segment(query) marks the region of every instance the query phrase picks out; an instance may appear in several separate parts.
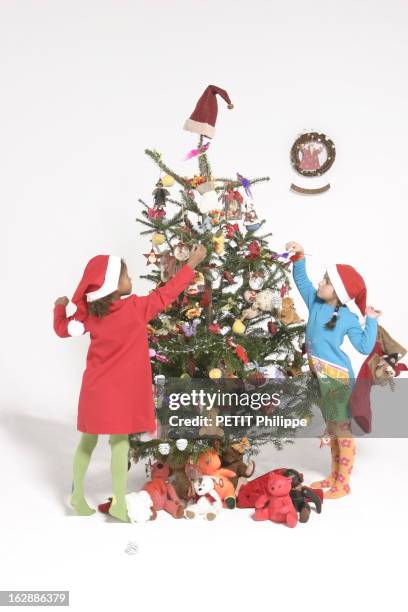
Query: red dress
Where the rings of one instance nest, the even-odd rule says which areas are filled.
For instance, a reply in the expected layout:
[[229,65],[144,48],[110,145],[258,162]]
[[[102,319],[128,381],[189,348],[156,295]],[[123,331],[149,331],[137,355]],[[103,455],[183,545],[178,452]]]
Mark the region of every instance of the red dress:
[[[155,424],[155,416],[152,389],[152,374],[149,353],[147,330],[147,323],[174,301],[177,297],[194,279],[196,272],[186,263],[175,276],[163,286],[154,290],[147,296],[132,295],[115,301],[111,304],[107,316],[100,318],[89,315],[84,322],[85,331],[89,331],[91,340],[87,356],[86,368],[83,375],[78,408],[77,429],[82,432],[93,434],[127,434],[154,430]],[[75,316],[67,317],[65,306],[57,305],[54,309],[54,331],[61,337],[69,337],[66,326]]]

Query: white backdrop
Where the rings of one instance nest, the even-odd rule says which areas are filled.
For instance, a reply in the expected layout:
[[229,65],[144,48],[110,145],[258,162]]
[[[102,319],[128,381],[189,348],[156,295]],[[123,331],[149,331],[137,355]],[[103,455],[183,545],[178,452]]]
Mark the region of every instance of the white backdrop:
[[[209,150],[214,172],[222,177],[240,172],[251,177],[269,174],[271,181],[254,189],[256,206],[274,235],[272,245],[279,251],[290,238],[302,242],[309,254],[309,273],[316,282],[329,262],[351,263],[365,276],[370,302],[383,310],[382,324],[403,343],[408,344],[404,315],[405,238],[407,110],[408,92],[405,77],[407,4],[395,1],[326,3],[278,2],[238,2],[194,2],[38,2],[2,3],[1,38],[3,60],[1,70],[1,176],[3,288],[1,304],[3,327],[2,371],[8,384],[0,386],[3,401],[26,410],[73,415],[88,339],[60,340],[53,334],[51,320],[54,297],[66,294],[71,297],[87,260],[95,254],[114,252],[125,257],[133,274],[135,292],[149,290],[149,284],[136,279],[146,268],[142,253],[149,249],[149,240],[139,238],[140,225],[133,221],[140,212],[139,196],[148,200],[159,172],[144,152],[146,147],[159,149],[170,166],[187,175],[196,172],[196,161],[181,162],[185,152],[197,144],[195,136],[181,128],[207,84],[216,84],[226,89],[236,107],[230,112],[220,99],[216,135]],[[299,131],[321,130],[334,140],[338,156],[331,170],[320,179],[308,179],[314,185],[330,181],[332,188],[321,196],[301,196],[289,191],[291,181],[304,185],[308,181],[293,172],[289,162],[289,150]],[[298,310],[306,314],[299,297]],[[354,354],[355,365],[362,360]]]
[[[89,0],[14,2],[3,0],[0,4],[0,83],[0,172],[2,291],[0,304],[2,329],[1,404],[14,449],[28,453],[17,468],[20,480],[9,474],[11,491],[28,484],[45,489],[28,517],[21,502],[21,521],[32,521],[32,534],[38,533],[41,514],[45,509],[43,531],[53,533],[47,503],[60,491],[68,491],[76,421],[76,404],[88,338],[60,340],[52,330],[53,299],[65,294],[71,297],[88,259],[98,253],[116,253],[126,258],[138,293],[151,287],[136,277],[147,269],[142,253],[150,249],[147,238],[139,239],[139,197],[148,200],[159,172],[143,151],[146,147],[159,149],[170,166],[185,175],[196,172],[196,162],[181,162],[185,153],[196,144],[196,137],[181,129],[207,84],[215,84],[227,90],[236,108],[230,112],[220,100],[216,134],[209,151],[215,175],[232,176],[237,170],[248,177],[270,175],[271,182],[254,188],[257,211],[268,220],[266,228],[274,233],[272,247],[280,251],[290,239],[303,243],[308,254],[310,276],[317,282],[328,263],[351,263],[365,276],[370,303],[384,311],[380,321],[397,340],[408,347],[405,298],[407,173],[406,168],[408,88],[406,79],[408,6],[404,0],[283,1],[161,1]],[[313,184],[330,181],[332,188],[321,196],[300,196],[289,191],[290,182],[308,183],[292,172],[288,154],[295,137],[304,130],[322,131],[334,140],[338,156],[331,171]],[[314,516],[314,525],[323,531],[309,541],[308,556],[317,542],[316,564],[344,516],[340,500],[321,522]],[[351,500],[349,519],[363,528],[372,485],[366,480],[366,497]],[[380,469],[389,478],[386,447],[371,447],[365,475]],[[364,547],[369,557],[371,528],[381,537],[375,512],[365,532]],[[93,502],[108,492],[108,456],[103,455],[105,480]],[[17,569],[21,567],[20,545],[10,539],[9,548]],[[279,550],[290,576],[293,559],[284,542]],[[26,565],[27,588],[42,588],[32,582],[35,561]],[[177,562],[181,568],[183,547],[180,539],[173,544],[181,557]],[[358,369],[363,357],[352,351],[353,363]],[[295,293],[299,313],[307,315],[300,297]],[[402,465],[394,485],[400,484],[407,466]],[[100,545],[106,536],[101,531],[92,546]],[[55,546],[59,541],[61,527],[55,523]],[[60,452],[64,468],[52,457]],[[290,537],[277,528],[275,537]],[[381,554],[387,554],[386,535]],[[302,533],[313,535],[308,526]]]

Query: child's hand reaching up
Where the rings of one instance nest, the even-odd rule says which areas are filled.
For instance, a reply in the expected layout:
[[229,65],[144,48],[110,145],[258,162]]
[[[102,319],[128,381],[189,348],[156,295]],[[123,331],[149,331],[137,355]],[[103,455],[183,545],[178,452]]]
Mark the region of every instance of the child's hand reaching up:
[[54,303],[55,306],[60,304],[64,306],[67,306],[69,302],[69,301],[68,297],[64,296],[56,299]]
[[294,241],[289,241],[291,242],[286,243],[285,247],[287,251],[292,251],[295,253],[299,253],[300,255],[304,255],[304,248],[298,243]]
[[190,254],[188,261],[186,262],[191,268],[195,269],[199,263],[204,260],[207,254],[207,250],[205,246],[201,244],[194,246]]
[[375,308],[371,306],[367,306],[365,313],[367,317],[368,316],[369,316],[373,318],[378,318],[382,313],[380,310],[376,310]]

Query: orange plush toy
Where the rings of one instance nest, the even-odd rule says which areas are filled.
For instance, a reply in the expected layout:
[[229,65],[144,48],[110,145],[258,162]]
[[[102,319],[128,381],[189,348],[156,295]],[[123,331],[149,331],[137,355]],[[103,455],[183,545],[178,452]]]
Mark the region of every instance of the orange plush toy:
[[201,474],[211,476],[216,479],[215,489],[219,495],[225,507],[232,509],[236,507],[235,488],[230,479],[236,476],[235,472],[225,468],[221,468],[221,460],[218,454],[215,450],[207,450],[198,457],[197,463],[197,467]]

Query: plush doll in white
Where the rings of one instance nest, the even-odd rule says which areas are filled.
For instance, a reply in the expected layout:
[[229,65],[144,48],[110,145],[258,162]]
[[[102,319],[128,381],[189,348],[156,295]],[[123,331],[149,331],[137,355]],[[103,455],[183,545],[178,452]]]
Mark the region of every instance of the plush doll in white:
[[153,502],[148,492],[143,490],[139,492],[133,492],[125,495],[128,516],[131,522],[146,522],[150,520],[153,514]]
[[214,520],[222,508],[222,504],[221,499],[214,487],[215,480],[209,476],[199,476],[198,478],[192,481],[192,484],[195,495],[194,500],[185,510],[185,517],[189,519],[193,519],[200,516],[208,520]]
[[272,290],[269,287],[258,293],[251,291],[246,291],[244,295],[245,299],[251,304],[251,307],[243,311],[241,319],[243,320],[247,319],[251,319],[257,316],[263,312],[271,312],[280,310],[282,303],[279,292]]

